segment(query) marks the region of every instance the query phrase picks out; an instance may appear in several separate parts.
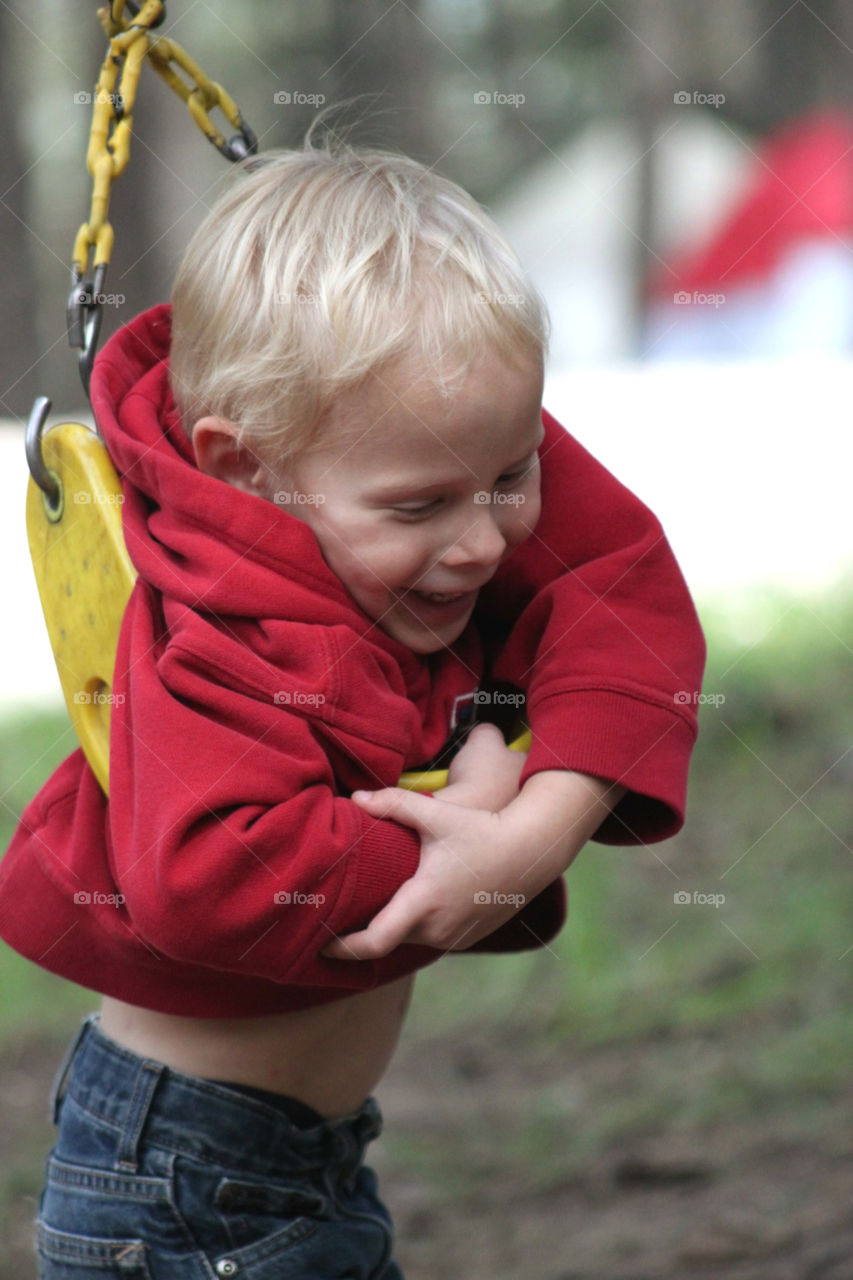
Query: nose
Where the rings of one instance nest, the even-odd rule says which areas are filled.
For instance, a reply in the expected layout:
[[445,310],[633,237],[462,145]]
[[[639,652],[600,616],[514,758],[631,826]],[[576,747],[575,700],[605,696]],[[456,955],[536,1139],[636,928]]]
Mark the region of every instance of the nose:
[[499,563],[507,547],[507,541],[502,532],[498,515],[490,504],[474,504],[463,516],[464,524],[458,535],[448,547],[442,558],[442,563],[450,567],[458,567],[470,564],[492,567]]

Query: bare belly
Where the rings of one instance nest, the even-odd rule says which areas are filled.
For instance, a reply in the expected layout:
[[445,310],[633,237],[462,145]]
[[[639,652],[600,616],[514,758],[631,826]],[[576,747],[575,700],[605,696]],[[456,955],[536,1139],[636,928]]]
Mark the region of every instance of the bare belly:
[[100,1027],[106,1036],[139,1055],[161,1061],[177,1071],[206,1078],[248,1085],[298,1098],[329,1118],[351,1113],[372,1092],[386,1070],[394,1051],[410,1000],[414,977],[407,977],[371,991],[306,1010],[256,1018],[212,1019],[190,1018],[158,1013],[106,997],[102,1001]]

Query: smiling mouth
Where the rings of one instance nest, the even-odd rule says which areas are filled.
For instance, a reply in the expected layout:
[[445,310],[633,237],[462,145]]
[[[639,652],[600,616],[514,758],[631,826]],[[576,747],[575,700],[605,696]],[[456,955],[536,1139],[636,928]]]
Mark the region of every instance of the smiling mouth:
[[470,590],[461,592],[445,593],[415,591],[414,594],[430,602],[439,604],[450,603],[476,594],[476,590]]

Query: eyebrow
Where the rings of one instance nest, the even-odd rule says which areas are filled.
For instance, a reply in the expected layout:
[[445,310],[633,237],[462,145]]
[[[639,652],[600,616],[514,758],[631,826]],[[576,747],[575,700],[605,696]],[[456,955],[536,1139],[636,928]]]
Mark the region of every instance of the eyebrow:
[[[369,498],[376,501],[387,500],[391,498],[417,498],[441,491],[457,481],[457,477],[442,479],[419,485],[416,478],[401,477],[370,492]],[[538,451],[544,441],[545,435],[544,425],[542,425],[538,442],[520,457],[502,470],[502,474],[513,472]]]

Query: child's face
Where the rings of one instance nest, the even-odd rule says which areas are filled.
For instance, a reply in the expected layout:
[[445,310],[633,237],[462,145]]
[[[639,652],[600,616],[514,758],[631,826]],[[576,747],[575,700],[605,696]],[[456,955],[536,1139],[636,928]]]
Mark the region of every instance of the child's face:
[[[417,653],[430,653],[455,642],[469,621],[480,589],[501,564],[532,532],[540,514],[540,475],[537,451],[545,433],[541,422],[542,366],[537,359],[519,370],[497,354],[486,354],[472,367],[458,391],[446,400],[433,385],[402,369],[350,397],[333,410],[321,442],[288,471],[275,474],[267,494],[313,529],[327,563],[357,602],[381,629]],[[336,428],[346,430],[335,444]]]

